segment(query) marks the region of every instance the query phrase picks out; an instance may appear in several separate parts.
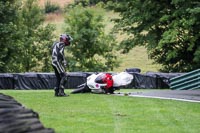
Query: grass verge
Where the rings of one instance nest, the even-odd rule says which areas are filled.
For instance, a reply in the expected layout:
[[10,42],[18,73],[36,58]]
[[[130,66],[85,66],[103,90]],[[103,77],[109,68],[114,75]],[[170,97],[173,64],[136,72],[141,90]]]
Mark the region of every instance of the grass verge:
[[[44,126],[50,128],[54,128],[57,133],[125,133],[148,133],[169,133],[167,132],[176,133],[184,133],[182,132],[198,133],[200,130],[199,124],[200,126],[200,103],[192,103],[168,100],[151,99],[115,96],[111,95],[89,94],[72,94],[68,97],[53,97],[53,90],[1,90],[1,93],[12,96],[19,102],[23,104],[26,108],[30,108],[39,113],[40,119]],[[67,90],[68,94],[71,90]],[[128,90],[129,92],[135,90]]]

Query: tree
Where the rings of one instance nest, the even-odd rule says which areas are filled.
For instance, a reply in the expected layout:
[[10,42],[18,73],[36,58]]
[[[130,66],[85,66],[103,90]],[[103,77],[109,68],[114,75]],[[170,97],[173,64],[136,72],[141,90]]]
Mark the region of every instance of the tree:
[[1,46],[0,44],[1,49],[0,54],[0,72],[19,72],[40,71],[50,71],[51,65],[49,51],[53,41],[53,32],[55,28],[51,25],[44,26],[44,12],[39,7],[36,0],[27,0],[22,2],[20,1],[8,0],[10,1],[0,1],[0,11],[2,18],[0,21],[0,33],[1,37],[0,40]]
[[69,62],[69,70],[72,71],[102,71],[113,70],[113,68],[117,66],[117,61],[113,51],[116,45],[113,34],[111,33],[107,35],[104,32],[104,28],[105,28],[102,22],[103,20],[102,16],[94,13],[94,9],[88,8],[83,8],[83,7],[79,5],[80,6],[76,6],[66,13],[67,15],[65,21],[66,25],[66,29],[65,31],[70,34],[71,34],[74,39],[71,46],[67,48],[68,56],[70,53]]
[[126,34],[127,35],[127,39],[123,41],[120,46],[124,53],[129,52],[134,46],[141,45],[146,47],[150,58],[154,59],[155,62],[163,65],[162,71],[171,72],[186,72],[200,67],[200,16],[200,2],[197,0],[189,0],[191,1],[183,0],[162,0],[158,1],[152,0],[124,0],[115,4],[117,5],[114,6],[116,12],[120,12],[121,18],[115,21],[117,22],[116,28],[117,30]]
[[[4,72],[11,71],[15,68],[14,67],[10,67],[10,63],[16,59],[16,53],[14,52],[18,51],[16,42],[19,42],[18,36],[19,38],[19,33],[17,29],[17,23],[16,23],[18,20],[17,15],[18,17],[18,13],[17,11],[20,6],[20,5],[19,1],[15,0],[1,0],[0,3],[0,17],[1,15],[0,24],[0,63],[0,72]],[[13,65],[15,66],[14,62]]]
[[30,71],[39,71],[43,70],[48,71],[50,70],[50,61],[49,50],[48,50],[51,46],[54,38],[53,37],[53,33],[54,27],[51,25],[43,26],[44,20],[44,14],[43,10],[40,9],[36,0],[27,0],[24,4],[20,13],[21,13],[21,22],[20,26],[23,33],[21,54],[20,54],[22,70],[27,72]]

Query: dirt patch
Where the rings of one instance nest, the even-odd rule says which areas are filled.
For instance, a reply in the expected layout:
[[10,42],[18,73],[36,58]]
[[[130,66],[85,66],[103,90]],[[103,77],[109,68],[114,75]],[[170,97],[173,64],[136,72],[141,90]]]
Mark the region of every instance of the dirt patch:
[[[64,19],[62,12],[59,11],[54,13],[49,13],[45,15],[45,22],[50,23],[55,23],[62,22]],[[65,5],[66,5],[73,2],[75,0],[40,0],[38,1],[40,6],[43,7],[44,7],[45,3],[48,1],[49,1],[53,4],[59,5],[62,9]]]
[[[61,7],[63,7],[68,4],[73,2],[75,0],[49,0],[51,2],[55,4],[57,4]],[[49,1],[47,0],[39,0],[39,6],[40,4],[43,8],[46,2],[47,1]]]
[[48,13],[50,14],[46,14],[45,17],[45,22],[54,22],[52,23],[62,22],[64,19],[64,17],[62,13]]

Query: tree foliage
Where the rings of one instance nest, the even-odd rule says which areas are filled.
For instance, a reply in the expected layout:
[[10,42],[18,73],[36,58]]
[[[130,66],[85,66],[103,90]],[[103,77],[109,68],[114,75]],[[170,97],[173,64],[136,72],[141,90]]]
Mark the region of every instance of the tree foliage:
[[69,68],[70,71],[104,71],[111,70],[115,67],[117,66],[117,61],[113,51],[116,45],[113,34],[111,33],[107,35],[104,31],[105,27],[102,22],[103,22],[103,19],[101,15],[95,14],[94,9],[84,8],[83,7],[79,5],[80,6],[76,6],[66,13],[67,15],[65,20],[66,26],[66,32],[70,34],[71,34],[74,39],[71,46],[67,48],[68,50],[68,55],[71,54],[71,55],[68,60]]
[[0,72],[18,72],[39,71],[49,71],[51,62],[49,56],[49,48],[52,44],[53,34],[52,32],[54,28],[52,25],[48,25],[44,26],[43,24],[44,20],[44,13],[39,7],[36,0],[26,0],[25,2],[13,0],[7,1],[1,1],[0,3],[1,9],[0,7],[0,12],[4,19],[0,19],[0,26],[1,30],[0,32],[1,36],[0,41],[0,46],[2,50],[0,54]]
[[[13,68],[9,68],[9,63],[16,59],[15,56],[15,51],[18,51],[16,42],[18,42],[18,37],[19,33],[17,29],[16,22],[18,20],[17,16],[18,14],[17,10],[20,6],[18,2],[14,0],[3,0],[5,1],[0,1],[0,17],[1,15],[0,24],[0,62],[0,72],[3,72]],[[15,31],[17,32],[12,32]]]
[[154,59],[155,62],[163,65],[162,71],[170,72],[184,72],[199,68],[200,66],[200,4],[199,0],[158,0],[160,1],[152,0],[124,0],[116,3],[113,7],[116,11],[120,13],[121,17],[120,19],[116,20],[117,24],[116,29],[121,32],[125,33],[127,35],[127,39],[123,41],[120,46],[124,53],[129,52],[129,50],[138,45],[142,45],[146,47],[150,58]]
[[[47,71],[50,69],[46,66],[50,66],[47,64],[51,64],[48,54],[49,53],[48,48],[52,45],[53,39],[52,41],[53,36],[52,32],[54,28],[50,25],[45,26],[43,25],[44,21],[44,13],[40,8],[35,0],[27,0],[27,1],[22,8],[20,12],[20,23],[21,21],[20,27],[22,32],[23,32],[22,44],[21,46],[22,50],[20,55],[21,61],[22,70],[29,71],[40,71],[42,70]],[[48,61],[49,59],[48,63],[45,63],[47,59]]]

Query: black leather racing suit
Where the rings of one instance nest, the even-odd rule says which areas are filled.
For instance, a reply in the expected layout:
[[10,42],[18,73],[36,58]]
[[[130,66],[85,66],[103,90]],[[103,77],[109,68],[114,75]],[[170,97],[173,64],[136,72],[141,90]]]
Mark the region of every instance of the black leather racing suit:
[[57,80],[56,85],[55,91],[57,91],[62,90],[64,93],[64,83],[66,82],[67,78],[67,76],[65,72],[64,66],[63,66],[66,61],[64,56],[64,52],[65,44],[62,42],[56,42],[53,44],[52,51],[52,65],[54,69]]

